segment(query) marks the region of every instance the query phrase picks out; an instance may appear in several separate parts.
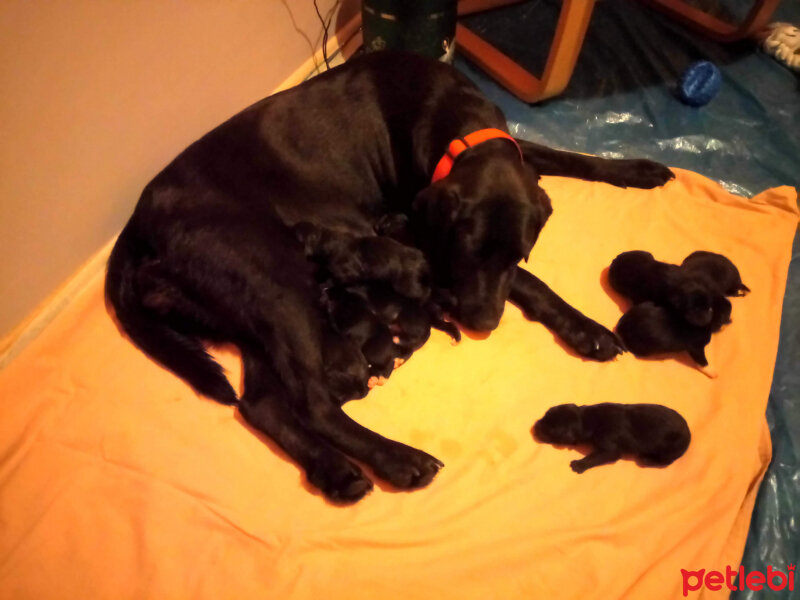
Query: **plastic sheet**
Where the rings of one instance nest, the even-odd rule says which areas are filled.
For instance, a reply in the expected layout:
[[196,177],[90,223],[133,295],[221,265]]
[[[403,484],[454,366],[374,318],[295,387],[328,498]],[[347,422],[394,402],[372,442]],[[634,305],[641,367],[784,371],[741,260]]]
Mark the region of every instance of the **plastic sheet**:
[[[572,80],[563,95],[533,107],[515,99],[465,61],[459,63],[504,110],[514,132],[520,137],[604,156],[646,156],[720,180],[731,191],[748,195],[779,184],[800,185],[800,104],[797,75],[746,42],[725,46],[703,39],[634,1],[598,2]],[[536,74],[542,72],[560,7],[559,0],[540,0],[470,17],[467,25]],[[712,61],[723,71],[722,91],[705,107],[695,108],[679,103],[673,91],[683,69],[699,58]],[[775,16],[800,23],[800,3],[784,2],[786,10]]]
[[[611,157],[649,157],[670,165],[690,169],[720,181],[729,191],[747,196],[776,185],[800,186],[800,81],[799,76],[759,50],[751,41],[722,46],[699,36],[636,2],[618,0],[598,3],[573,77],[564,95],[532,107],[511,96],[463,58],[456,63],[505,112],[514,135],[553,146]],[[780,346],[767,413],[773,444],[773,459],[759,494],[743,560],[746,570],[765,570],[767,565],[782,569],[800,557],[800,325],[800,238],[796,238],[783,310]],[[474,30],[536,74],[542,72],[560,8],[560,0],[540,0],[469,17],[466,22]],[[695,108],[679,103],[673,91],[684,68],[699,59],[711,60],[723,71],[722,91],[705,107]],[[735,19],[745,13],[753,0],[721,0],[712,3],[718,12]],[[800,1],[783,1],[772,20],[800,23]],[[731,595],[738,600],[760,597],[758,592],[744,591]]]

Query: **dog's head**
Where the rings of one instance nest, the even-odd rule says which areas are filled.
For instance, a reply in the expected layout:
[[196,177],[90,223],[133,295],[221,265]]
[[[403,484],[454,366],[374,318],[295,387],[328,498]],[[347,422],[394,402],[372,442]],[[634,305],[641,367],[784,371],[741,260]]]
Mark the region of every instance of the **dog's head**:
[[497,327],[508,298],[515,268],[519,261],[527,259],[552,209],[548,196],[539,186],[536,172],[520,161],[512,147],[509,154],[487,156],[476,147],[457,162],[449,175],[421,191],[413,202],[413,224],[419,244],[424,248],[432,266],[437,284],[451,292],[455,305],[448,308],[457,321],[473,331],[490,331]]
[[582,429],[580,408],[574,404],[564,404],[550,408],[540,420],[535,423],[533,430],[535,437],[541,442],[553,444],[574,445],[581,442]]

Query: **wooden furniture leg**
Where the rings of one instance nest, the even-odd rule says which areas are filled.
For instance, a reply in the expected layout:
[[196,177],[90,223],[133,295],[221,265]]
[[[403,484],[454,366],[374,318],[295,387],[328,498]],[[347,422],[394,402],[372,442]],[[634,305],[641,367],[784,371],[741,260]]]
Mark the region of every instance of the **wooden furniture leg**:
[[[459,22],[456,31],[457,49],[517,97],[526,102],[532,103],[558,95],[566,88],[574,69],[596,0],[563,0],[556,30],[542,77],[538,78]],[[522,0],[463,0],[459,4],[459,14],[467,14],[516,3]]]

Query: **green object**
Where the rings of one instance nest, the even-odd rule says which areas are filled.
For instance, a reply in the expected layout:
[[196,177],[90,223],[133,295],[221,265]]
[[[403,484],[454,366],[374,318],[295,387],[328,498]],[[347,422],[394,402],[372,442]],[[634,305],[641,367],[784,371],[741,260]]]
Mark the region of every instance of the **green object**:
[[362,24],[365,50],[369,52],[389,49],[409,51],[449,62],[452,58],[457,14],[457,0],[362,0]]

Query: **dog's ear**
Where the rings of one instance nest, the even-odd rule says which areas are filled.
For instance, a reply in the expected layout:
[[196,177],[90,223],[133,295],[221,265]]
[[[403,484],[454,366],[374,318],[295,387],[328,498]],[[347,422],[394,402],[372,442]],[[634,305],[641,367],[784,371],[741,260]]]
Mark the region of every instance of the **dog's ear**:
[[528,262],[529,255],[538,238],[540,233],[546,222],[553,212],[552,205],[549,197],[545,191],[537,185],[534,190],[535,196],[530,204],[529,213],[525,223],[524,240],[524,246],[521,250],[520,254],[524,257],[525,262]]
[[530,242],[529,239],[519,240],[519,247],[517,250],[518,255],[521,256],[525,263],[527,263],[529,259],[534,244],[538,236],[538,232],[533,236],[533,243]]

